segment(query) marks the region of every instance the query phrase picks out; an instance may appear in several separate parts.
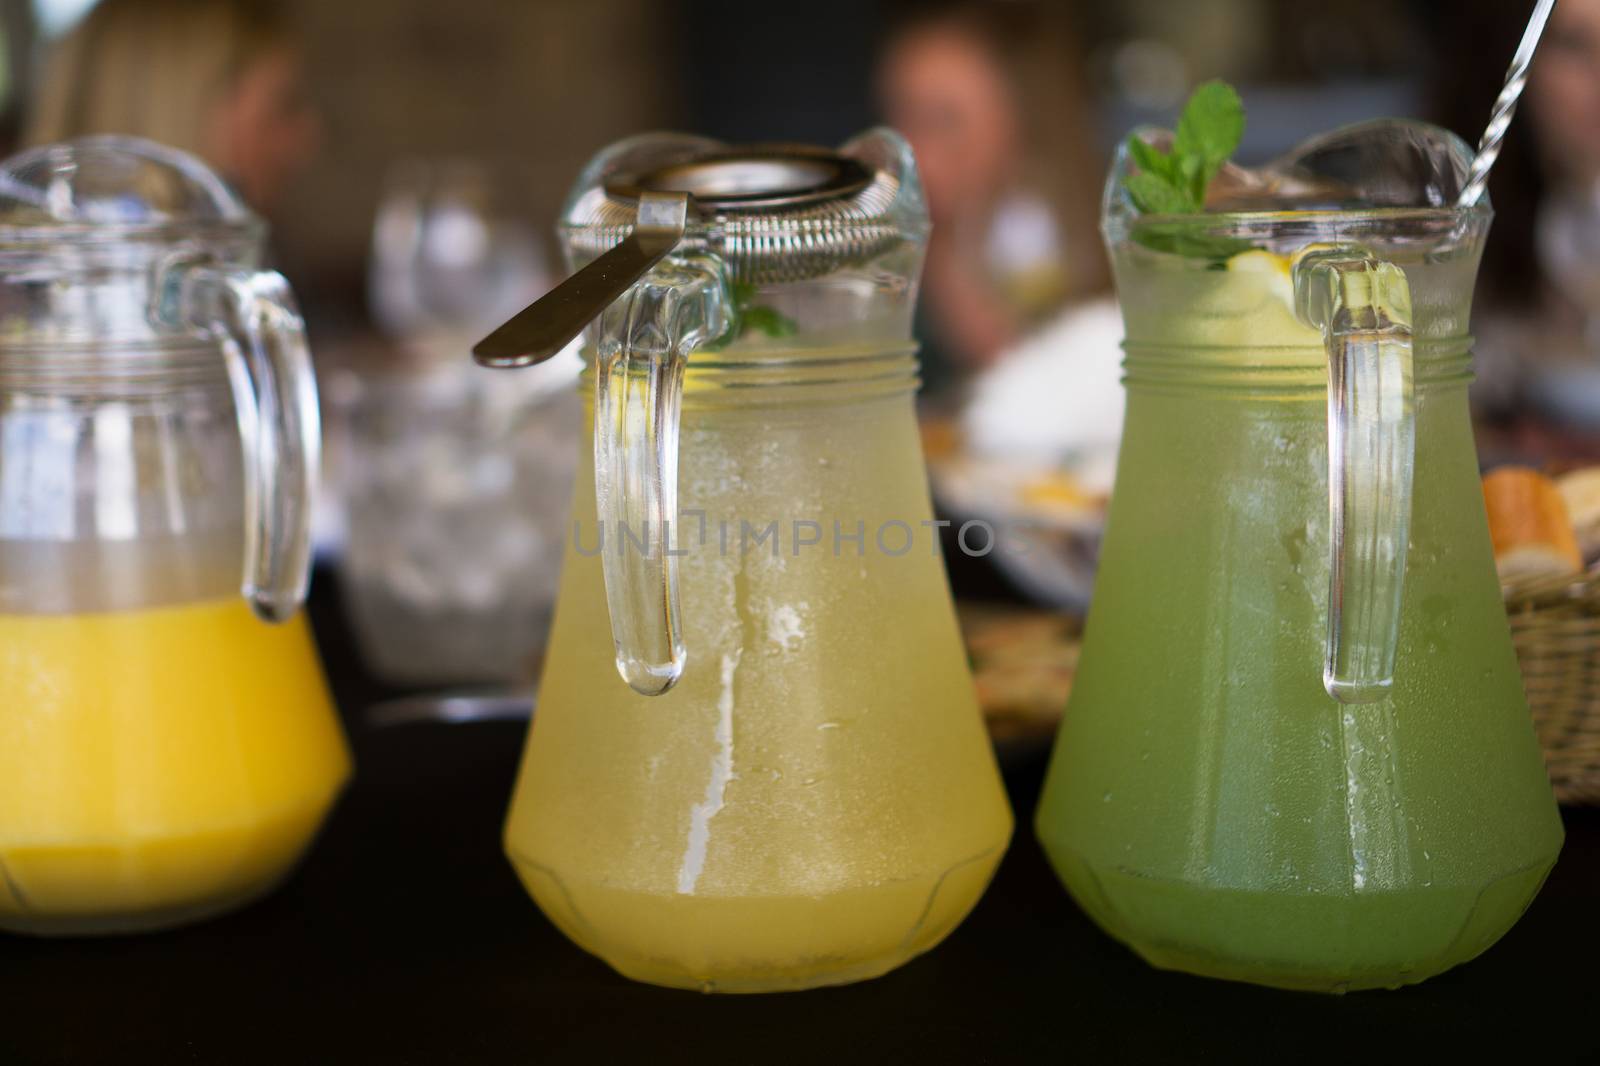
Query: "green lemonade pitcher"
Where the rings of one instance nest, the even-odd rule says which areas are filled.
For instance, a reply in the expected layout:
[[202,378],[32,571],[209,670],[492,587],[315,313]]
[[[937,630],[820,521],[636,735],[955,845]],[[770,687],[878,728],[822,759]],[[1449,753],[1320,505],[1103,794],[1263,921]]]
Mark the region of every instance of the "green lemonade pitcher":
[[1456,136],[1422,124],[1384,120],[1324,135],[1254,179],[1220,213],[1138,216],[1121,181],[1132,166],[1124,148],[1108,184],[1104,223],[1126,326],[1127,426],[1082,662],[1037,815],[1037,832],[1067,888],[1097,922],[1156,966],[1283,987],[1334,991],[1415,983],[1478,955],[1508,930],[1534,897],[1561,847],[1562,829],[1525,703],[1492,559],[1468,410],[1470,298],[1490,208],[1454,208],[1472,154]]

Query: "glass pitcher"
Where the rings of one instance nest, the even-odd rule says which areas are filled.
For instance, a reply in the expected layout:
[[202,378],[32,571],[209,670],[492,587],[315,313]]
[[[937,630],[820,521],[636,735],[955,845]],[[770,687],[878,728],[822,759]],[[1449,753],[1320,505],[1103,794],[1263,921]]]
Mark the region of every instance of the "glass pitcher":
[[211,172],[187,155],[131,138],[96,137],[27,151],[0,164],[0,928],[29,933],[121,932],[169,926],[233,907],[269,889],[304,851],[350,768],[308,631],[296,612],[305,594],[309,559],[309,508],[318,450],[316,395],[299,317],[282,277],[259,268],[263,228]]
[[909,329],[928,224],[913,161],[898,135],[877,130],[835,152],[786,146],[735,150],[701,138],[651,134],[608,148],[580,176],[561,225],[576,275],[478,347],[480,361],[511,366],[554,353],[593,317],[584,378],[594,447],[584,449],[549,654],[504,840],[517,872],[546,914],[572,939],[628,976],[662,985],[735,992],[794,989],[874,977],[938,943],[978,900],[1007,843],[1012,822],[975,698],[936,545],[912,401],[917,367]]
[[[1285,987],[1334,991],[1417,982],[1481,953],[1511,926],[1539,890],[1563,836],[1525,704],[1490,549],[1467,403],[1470,298],[1490,208],[1452,208],[1472,153],[1452,134],[1415,123],[1384,122],[1335,132],[1304,147],[1283,174],[1303,191],[1262,190],[1262,200],[1216,214],[1138,218],[1122,192],[1127,150],[1111,173],[1104,223],[1126,324],[1127,427],[1083,657],[1037,816],[1037,830],[1066,886],[1097,922],[1158,966]],[[1344,176],[1367,184],[1355,207],[1329,183]]]

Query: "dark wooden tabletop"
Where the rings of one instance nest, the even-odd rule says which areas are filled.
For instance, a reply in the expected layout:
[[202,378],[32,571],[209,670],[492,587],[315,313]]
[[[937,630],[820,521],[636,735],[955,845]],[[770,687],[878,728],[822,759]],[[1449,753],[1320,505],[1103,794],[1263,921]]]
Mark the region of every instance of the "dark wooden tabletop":
[[1600,1063],[1600,810],[1568,810],[1566,849],[1550,880],[1521,923],[1482,958],[1414,988],[1339,997],[1288,993],[1155,971],[1097,930],[1065,896],[1026,827],[1044,769],[1043,753],[1011,758],[1005,769],[1020,828],[993,884],[970,918],[941,947],[885,977],[858,985],[789,995],[720,997],[634,985],[571,945],[541,917],[500,855],[499,834],[524,731],[516,722],[365,727],[359,711],[384,692],[361,673],[334,603],[323,592],[313,614],[359,764],[355,778],[305,864],[278,892],[242,912],[186,929],[139,937],[63,940],[0,936],[0,1066],[64,1063],[173,1064],[694,1063],[1327,1062],[1362,1063],[1473,1061],[1514,1048],[1517,1062]]

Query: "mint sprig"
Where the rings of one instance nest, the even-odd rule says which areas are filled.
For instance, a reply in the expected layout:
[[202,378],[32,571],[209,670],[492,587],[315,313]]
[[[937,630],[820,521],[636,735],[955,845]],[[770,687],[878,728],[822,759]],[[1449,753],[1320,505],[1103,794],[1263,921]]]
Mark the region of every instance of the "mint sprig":
[[[1123,180],[1134,206],[1144,215],[1190,215],[1203,213],[1209,184],[1238,147],[1244,131],[1245,113],[1237,92],[1224,81],[1211,80],[1194,89],[1177,123],[1170,149],[1162,149],[1131,133],[1126,147],[1138,169]],[[1252,246],[1249,242],[1205,233],[1199,224],[1171,221],[1159,224],[1135,224],[1133,239],[1156,250],[1199,258],[1224,259]]]
[[1233,154],[1242,139],[1246,115],[1237,92],[1224,81],[1211,80],[1194,89],[1178,121],[1170,150],[1163,150],[1130,133],[1127,146],[1139,170],[1123,180],[1137,208],[1145,214],[1200,213],[1204,208],[1206,193],[1212,179]]

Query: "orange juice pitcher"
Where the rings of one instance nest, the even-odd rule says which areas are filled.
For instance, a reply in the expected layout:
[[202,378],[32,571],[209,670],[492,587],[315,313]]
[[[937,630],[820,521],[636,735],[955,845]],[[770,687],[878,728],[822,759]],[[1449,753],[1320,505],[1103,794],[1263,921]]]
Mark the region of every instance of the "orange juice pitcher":
[[0,929],[39,934],[126,932],[179,924],[236,906],[270,889],[304,850],[349,772],[349,759],[308,631],[299,615],[310,568],[309,510],[320,444],[316,395],[300,320],[282,276],[259,268],[263,226],[208,169],[182,153],[130,138],[96,137],[31,150],[0,164]]

